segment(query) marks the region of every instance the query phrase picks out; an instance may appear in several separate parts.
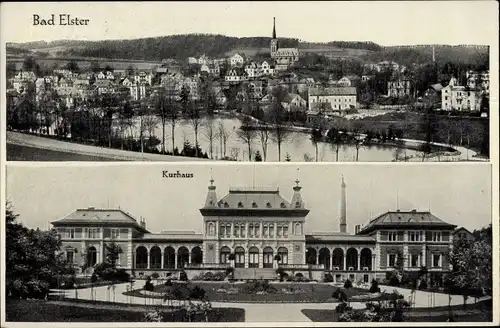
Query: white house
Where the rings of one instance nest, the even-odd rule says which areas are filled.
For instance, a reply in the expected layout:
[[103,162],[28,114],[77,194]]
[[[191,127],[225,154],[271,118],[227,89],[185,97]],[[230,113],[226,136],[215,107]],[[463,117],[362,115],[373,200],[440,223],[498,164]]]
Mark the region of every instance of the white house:
[[441,90],[442,108],[443,110],[452,111],[450,110],[465,111],[479,111],[482,99],[480,90],[458,85],[458,82],[456,78],[452,77],[448,85]]
[[306,111],[307,103],[301,96],[297,94],[290,93],[285,96],[284,102],[283,100],[282,104],[284,109],[288,111],[292,109],[298,109]]
[[356,88],[352,87],[333,87],[329,88],[309,88],[308,100],[309,104],[309,110],[316,106],[315,103],[328,103],[334,111],[337,110],[346,110],[357,107]]
[[242,66],[244,62],[244,58],[240,55],[238,54],[236,54],[231,57],[230,58],[230,64],[232,67],[237,66]]
[[246,74],[235,68],[232,68],[228,70],[225,77],[225,81],[232,82],[240,82],[246,80]]

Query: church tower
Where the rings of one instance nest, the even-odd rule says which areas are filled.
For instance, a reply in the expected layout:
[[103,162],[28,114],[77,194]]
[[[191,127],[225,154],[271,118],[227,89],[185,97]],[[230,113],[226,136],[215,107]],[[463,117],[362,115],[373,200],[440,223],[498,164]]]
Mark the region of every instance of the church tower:
[[346,217],[346,184],[345,184],[343,176],[342,175],[341,190],[341,194],[340,215],[340,232],[342,233],[346,233],[347,228]]
[[278,40],[276,36],[275,19],[275,17],[273,17],[273,29],[272,38],[270,42],[270,52],[271,58],[275,58],[276,53],[278,49]]
[[205,204],[205,207],[216,207],[217,205],[216,187],[214,184],[214,180],[212,177],[210,180],[210,186],[208,186],[208,191]]

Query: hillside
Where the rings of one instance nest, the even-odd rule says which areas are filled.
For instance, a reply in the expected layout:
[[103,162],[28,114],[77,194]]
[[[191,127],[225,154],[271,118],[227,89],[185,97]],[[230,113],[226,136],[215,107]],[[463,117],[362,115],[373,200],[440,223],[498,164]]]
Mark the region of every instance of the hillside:
[[[118,59],[130,59],[150,61],[160,61],[165,58],[171,58],[184,61],[189,57],[197,57],[203,54],[212,57],[222,57],[239,52],[249,56],[268,53],[270,37],[247,37],[239,38],[220,35],[198,34],[176,35],[160,37],[124,40],[85,41],[69,40],[62,40],[50,42],[40,41],[24,43],[7,43],[7,53],[9,57],[16,57],[25,56],[31,53],[36,57],[63,58],[76,57]],[[372,42],[357,42],[335,41],[324,43],[315,43],[303,41],[293,38],[280,38],[280,47],[299,47],[302,54],[317,54],[332,58],[350,57],[359,59],[366,62],[376,62],[386,60],[391,60],[405,65],[428,62],[432,59],[432,45],[412,46],[399,46],[383,47]],[[436,45],[436,59],[438,63],[457,62],[468,64],[487,61],[489,56],[489,46],[470,46],[462,45],[458,46]]]

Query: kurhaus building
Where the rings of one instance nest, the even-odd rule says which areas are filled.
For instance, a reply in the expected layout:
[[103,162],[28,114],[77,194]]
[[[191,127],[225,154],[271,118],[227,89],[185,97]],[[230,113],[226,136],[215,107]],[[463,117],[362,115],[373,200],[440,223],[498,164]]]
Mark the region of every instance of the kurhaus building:
[[105,258],[105,245],[113,241],[119,245],[122,251],[116,265],[128,270],[137,277],[157,272],[162,276],[183,270],[191,276],[209,271],[224,270],[228,267],[233,266],[235,279],[275,278],[278,266],[290,274],[301,273],[311,279],[321,279],[325,273],[331,273],[335,281],[351,280],[367,282],[374,278],[384,279],[397,265],[398,260],[403,259],[405,271],[417,271],[424,265],[437,279],[451,269],[445,255],[452,245],[455,225],[446,223],[429,212],[413,211],[392,211],[379,215],[364,226],[356,226],[356,234],[347,234],[346,197],[346,185],[342,178],[339,223],[339,232],[306,234],[304,227],[309,210],[302,198],[300,182],[296,179],[291,200],[286,200],[277,188],[230,188],[228,195],[218,199],[213,178],[208,188],[205,204],[200,210],[203,225],[202,233],[176,231],[153,233],[148,230],[144,219],[137,220],[129,214],[119,209],[79,209],[60,220],[51,223],[60,234],[66,258],[78,268],[86,262],[89,270]]

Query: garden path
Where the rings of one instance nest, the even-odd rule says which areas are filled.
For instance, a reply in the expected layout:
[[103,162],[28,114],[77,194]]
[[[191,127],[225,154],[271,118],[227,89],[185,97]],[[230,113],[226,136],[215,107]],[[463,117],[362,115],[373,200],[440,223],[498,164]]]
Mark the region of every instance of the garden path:
[[[248,303],[212,302],[213,308],[241,308],[245,310],[245,322],[307,322],[311,320],[302,313],[302,309],[335,309],[337,303]],[[116,284],[114,292],[106,286],[101,286],[93,288],[94,296],[94,300],[127,304],[160,305],[165,305],[161,299],[146,298],[124,295],[127,290],[128,283]],[[429,296],[430,292],[422,291],[416,291],[415,295],[415,307],[420,308],[426,308],[430,306],[448,306],[448,294],[434,293],[434,304],[429,303]],[[64,293],[67,298],[75,298],[88,300],[92,299],[91,292],[91,288],[54,291]],[[391,292],[395,289],[404,296],[407,301],[411,293],[410,289],[380,285],[381,291]],[[463,298],[458,295],[452,295],[451,301],[451,305],[459,305],[463,304]],[[365,302],[349,302],[353,308],[361,309],[365,308]],[[169,301],[169,305],[180,305],[180,301]],[[467,304],[474,303],[474,299],[468,299]]]

